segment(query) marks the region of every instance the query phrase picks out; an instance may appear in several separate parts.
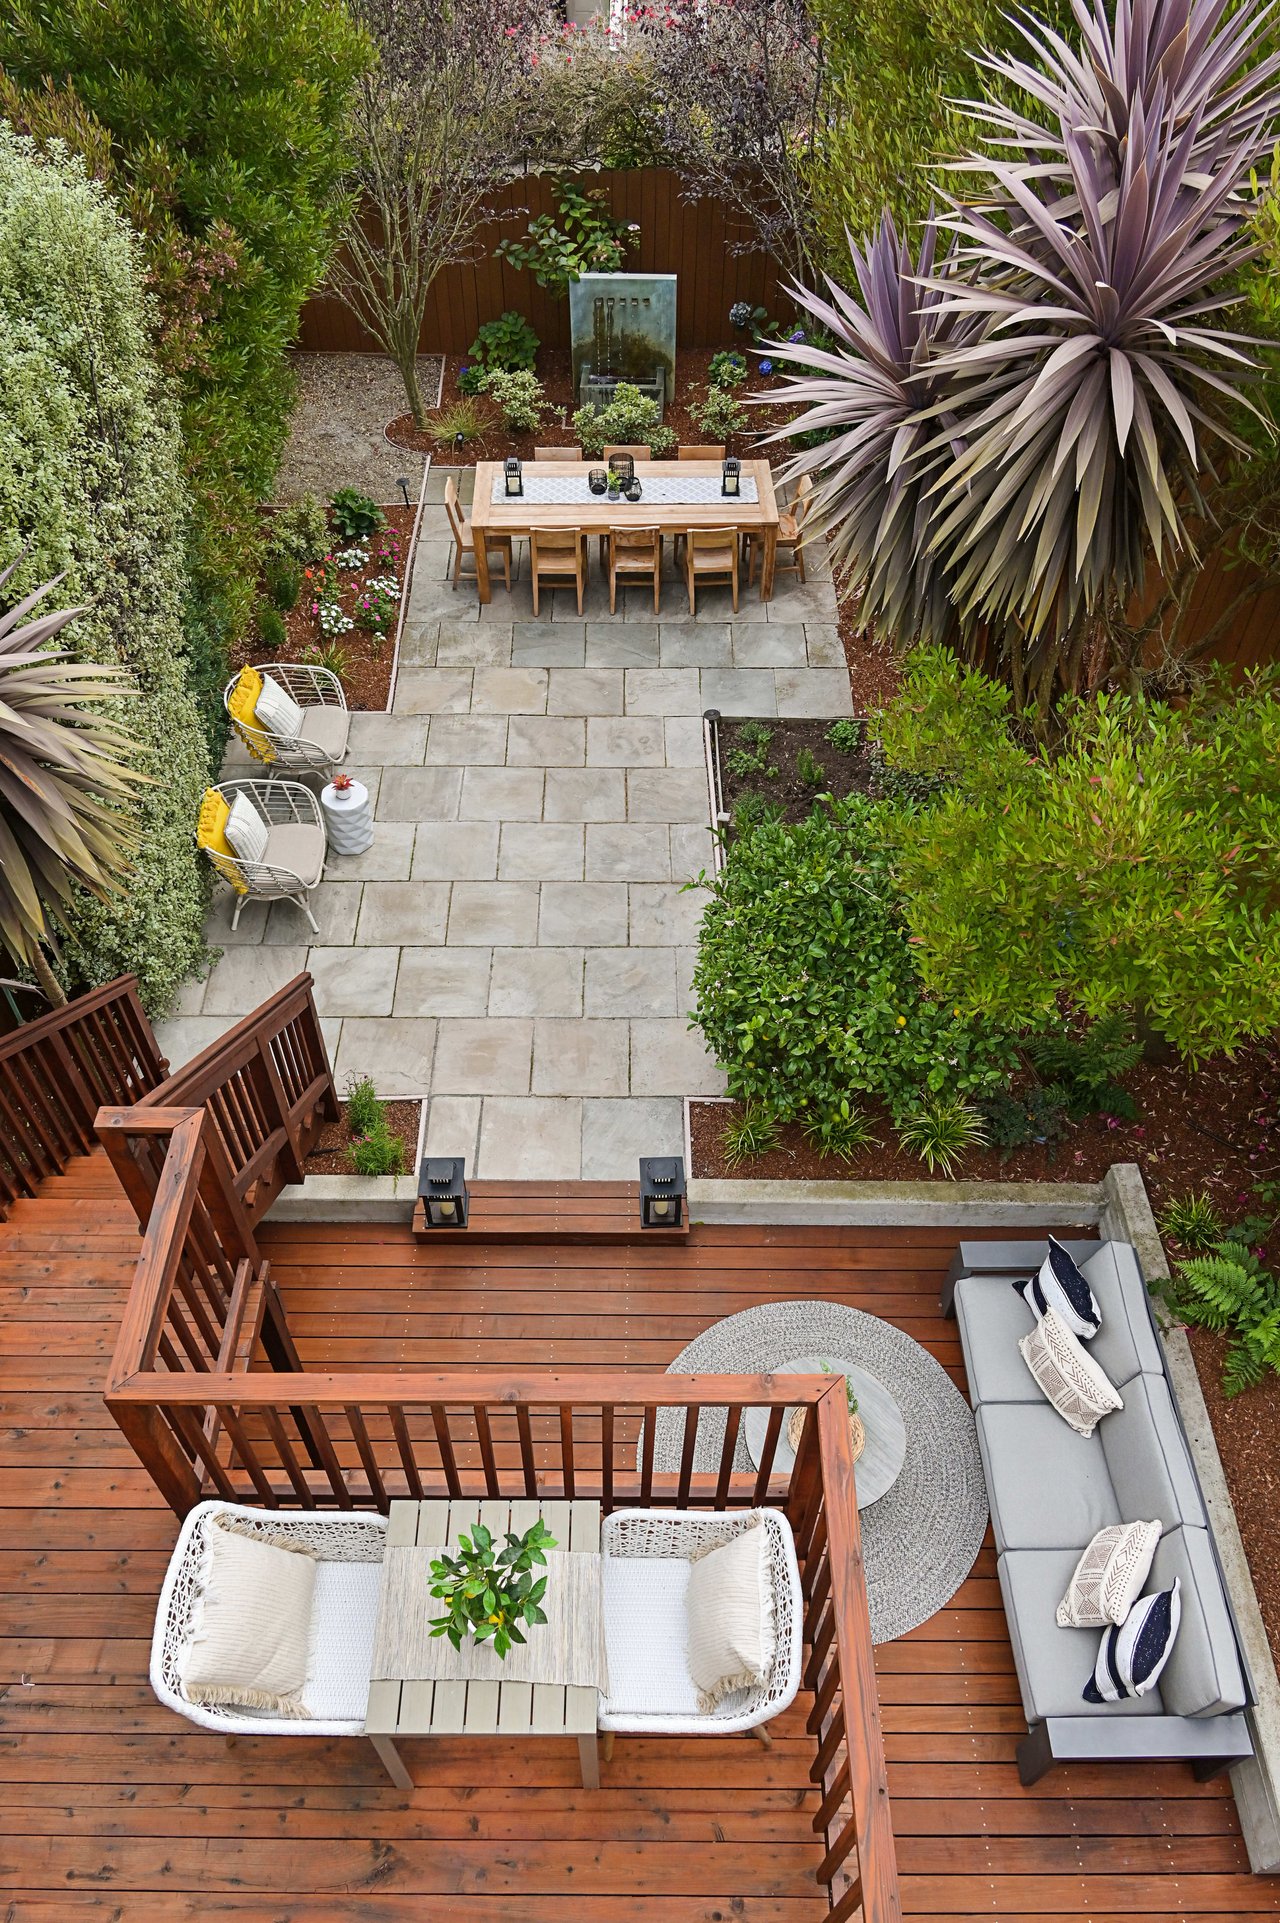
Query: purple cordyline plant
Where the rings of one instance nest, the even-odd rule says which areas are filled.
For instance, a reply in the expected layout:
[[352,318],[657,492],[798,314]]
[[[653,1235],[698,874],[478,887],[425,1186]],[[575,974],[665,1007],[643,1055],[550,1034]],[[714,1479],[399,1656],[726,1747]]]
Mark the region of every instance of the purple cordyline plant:
[[[1223,324],[1239,268],[1252,256],[1241,189],[1270,140],[1280,98],[1277,56],[1255,54],[1271,8],[1266,0],[1246,0],[1228,18],[1224,0],[1119,0],[1114,23],[1075,0],[1078,48],[1036,23],[1023,28],[1038,67],[1010,56],[989,63],[1031,106],[969,105],[1001,152],[958,160],[953,170],[982,176],[980,193],[949,194],[935,224],[952,238],[938,265],[877,256],[878,315],[914,299],[929,330],[927,364],[899,359],[901,410],[895,441],[868,429],[868,389],[883,378],[885,338],[835,326],[842,352],[825,364],[831,379],[793,381],[792,397],[809,408],[801,426],[849,429],[792,465],[818,471],[821,512],[867,590],[867,606],[903,643],[940,627],[883,585],[910,576],[944,592],[960,635],[986,633],[1006,652],[1019,698],[1049,700],[1055,679],[1075,687],[1115,670],[1113,621],[1143,588],[1149,563],[1187,545],[1186,513],[1202,510],[1201,488],[1217,448],[1248,452],[1227,421],[1254,369],[1247,339]],[[909,538],[891,511],[908,489],[913,497],[909,556],[881,557],[878,543]],[[831,304],[801,292],[799,301],[827,325],[854,306],[835,289]],[[823,366],[822,356],[778,342],[777,358]],[[868,260],[854,251],[854,265],[867,307]]]

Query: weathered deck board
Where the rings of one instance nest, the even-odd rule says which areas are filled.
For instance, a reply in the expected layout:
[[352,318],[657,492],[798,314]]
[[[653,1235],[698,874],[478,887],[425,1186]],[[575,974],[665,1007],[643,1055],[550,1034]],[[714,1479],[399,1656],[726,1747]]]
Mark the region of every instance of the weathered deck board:
[[[620,1740],[598,1796],[580,1790],[572,1745],[535,1740],[411,1745],[421,1787],[408,1799],[389,1787],[365,1744],[299,1740],[225,1742],[178,1722],[153,1701],[146,1679],[152,1612],[176,1526],[106,1416],[99,1393],[137,1242],[131,1219],[100,1160],[78,1163],[0,1226],[0,1910],[7,1923],[505,1923],[560,1923],[577,1908],[595,1923],[818,1923],[826,1907],[810,1886],[820,1854],[812,1836],[802,1704],[777,1721],[771,1753],[748,1740]],[[1012,1757],[1022,1720],[990,1546],[949,1608],[876,1656],[906,1914],[938,1923],[1052,1923],[1280,1916],[1280,1885],[1250,1877],[1229,1792],[1173,1765],[1131,1774],[1094,1766],[1056,1772],[1030,1792],[1019,1789]],[[292,1225],[261,1230],[307,1363],[661,1367],[705,1323],[757,1302],[805,1294],[846,1300],[905,1326],[962,1379],[956,1333],[936,1315],[937,1285],[955,1237],[950,1232],[699,1229],[686,1247],[415,1245],[407,1228]]]

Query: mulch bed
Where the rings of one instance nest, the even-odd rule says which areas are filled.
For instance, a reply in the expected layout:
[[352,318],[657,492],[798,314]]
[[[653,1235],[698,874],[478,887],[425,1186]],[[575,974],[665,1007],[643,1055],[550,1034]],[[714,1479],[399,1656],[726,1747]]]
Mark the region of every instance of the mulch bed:
[[[387,709],[394,653],[394,631],[384,636],[371,635],[357,626],[336,638],[347,660],[340,676],[350,710],[381,713]],[[236,670],[248,663],[304,663],[313,652],[327,643],[317,618],[310,611],[312,604],[305,575],[297,605],[283,616],[288,637],[280,649],[273,653],[256,633],[239,643],[232,653],[232,667]],[[404,588],[411,561],[409,550],[416,509],[384,508],[387,530],[396,532],[400,548],[399,577]],[[375,535],[368,569],[339,573],[341,607],[351,615],[365,582],[383,572],[377,560]]]
[[[837,749],[828,738],[833,724],[829,719],[771,718],[764,721],[726,720],[721,723],[721,763],[723,796],[729,811],[748,793],[758,794],[783,809],[783,820],[795,823],[808,817],[818,793],[842,796],[857,791],[874,795],[878,792],[875,765],[862,746],[855,753]],[[734,760],[741,753],[763,757],[765,765],[760,771],[743,772]],[[817,765],[808,780],[799,773],[798,761],[806,752]],[[758,745],[749,738],[751,729],[764,727],[770,731],[769,743]]]
[[[481,396],[479,404],[493,412],[493,429],[455,453],[451,440],[440,446],[429,434],[414,429],[411,415],[403,414],[387,424],[386,435],[397,446],[434,453],[438,459],[452,465],[469,465],[514,455],[523,460],[533,460],[535,446],[576,445],[578,439],[571,422],[577,405],[572,391],[570,351],[543,348],[539,351],[536,368],[552,407],[536,434],[514,435],[506,430],[491,403]],[[701,405],[706,395],[710,350],[679,350],[676,362],[675,403],[664,411],[664,423],[677,435],[677,444],[700,445],[712,440],[693,420],[689,404]],[[766,448],[755,445],[757,435],[774,424],[769,412],[752,408],[753,431],[730,438],[726,449],[741,458],[767,458],[775,466],[785,463],[791,451],[786,443]],[[752,370],[746,383],[734,391],[739,396],[785,390],[785,383],[777,376],[765,379],[756,374],[751,353],[745,355]],[[450,357],[446,362],[442,409],[462,399],[456,385],[458,369],[467,359]]]
[[[342,1103],[342,1119],[335,1123],[326,1124],[304,1164],[306,1174],[353,1174],[349,1153],[353,1137],[346,1120],[346,1104]],[[389,1100],[383,1106],[390,1133],[399,1138],[404,1146],[404,1165],[407,1176],[413,1173],[418,1136],[421,1104],[415,1100]]]

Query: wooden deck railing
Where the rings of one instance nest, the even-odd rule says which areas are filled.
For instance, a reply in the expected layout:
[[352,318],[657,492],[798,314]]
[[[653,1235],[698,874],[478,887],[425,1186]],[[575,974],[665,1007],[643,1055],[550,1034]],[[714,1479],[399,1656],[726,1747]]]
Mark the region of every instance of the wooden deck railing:
[[[397,1496],[596,1497],[606,1512],[629,1505],[724,1509],[768,1502],[784,1509],[796,1535],[804,1592],[805,1684],[814,1694],[808,1725],[816,1749],[809,1775],[821,1799],[812,1823],[825,1849],[818,1872],[834,1922],[897,1923],[901,1917],[844,1388],[827,1378],[462,1372],[311,1373],[301,1369],[222,1140],[210,1113],[133,1109],[115,1137],[133,1182],[152,1199],[147,1227],[106,1390],[106,1405],[164,1496],[180,1516],[207,1495],[272,1507],[386,1509]],[[752,1409],[765,1412],[760,1468],[748,1476],[734,1469],[737,1439]],[[243,1337],[255,1293],[271,1370],[247,1373]],[[791,1465],[776,1461],[786,1407],[801,1403],[807,1414]],[[659,1411],[675,1426],[672,1470],[657,1467]]]
[[[98,1116],[98,1133],[145,1228],[156,1192],[168,1138],[179,1117],[206,1109],[219,1139],[222,1169],[250,1225],[259,1221],[286,1183],[303,1181],[305,1158],[325,1122],[336,1120],[340,1109],[307,973],[290,982],[182,1068],[154,1087],[132,1109],[108,1108]],[[148,1131],[139,1125],[161,1116],[169,1118]]]
[[0,1219],[18,1196],[35,1194],[42,1178],[63,1172],[73,1156],[86,1153],[94,1146],[94,1120],[102,1104],[133,1104],[162,1082],[167,1068],[138,995],[135,975],[116,979],[48,1012],[0,1039]]

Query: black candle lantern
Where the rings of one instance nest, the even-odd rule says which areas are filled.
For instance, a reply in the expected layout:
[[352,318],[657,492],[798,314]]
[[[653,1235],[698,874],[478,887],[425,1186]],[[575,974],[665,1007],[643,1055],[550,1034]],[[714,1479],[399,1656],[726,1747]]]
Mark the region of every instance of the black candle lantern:
[[523,493],[521,461],[515,456],[507,458],[504,464],[504,486],[505,496],[509,498],[521,497]]
[[425,1223],[428,1228],[466,1228],[468,1223],[469,1197],[465,1182],[465,1160],[461,1158],[424,1158],[420,1165],[418,1191],[422,1203]]
[[634,475],[626,482],[624,490],[629,501],[633,503],[638,502],[642,495],[642,482]]
[[609,456],[609,469],[618,476],[620,483],[624,484],[630,481],[634,476],[634,461],[631,456],[620,453],[614,453]]
[[739,497],[741,493],[741,462],[735,457],[729,456],[723,461],[722,472],[722,495],[728,497]]
[[604,468],[590,468],[588,476],[588,483],[589,489],[594,496],[604,494],[608,485],[609,478]]
[[684,1165],[682,1157],[668,1158],[639,1158],[641,1229],[679,1228],[682,1220],[683,1199],[686,1192]]

